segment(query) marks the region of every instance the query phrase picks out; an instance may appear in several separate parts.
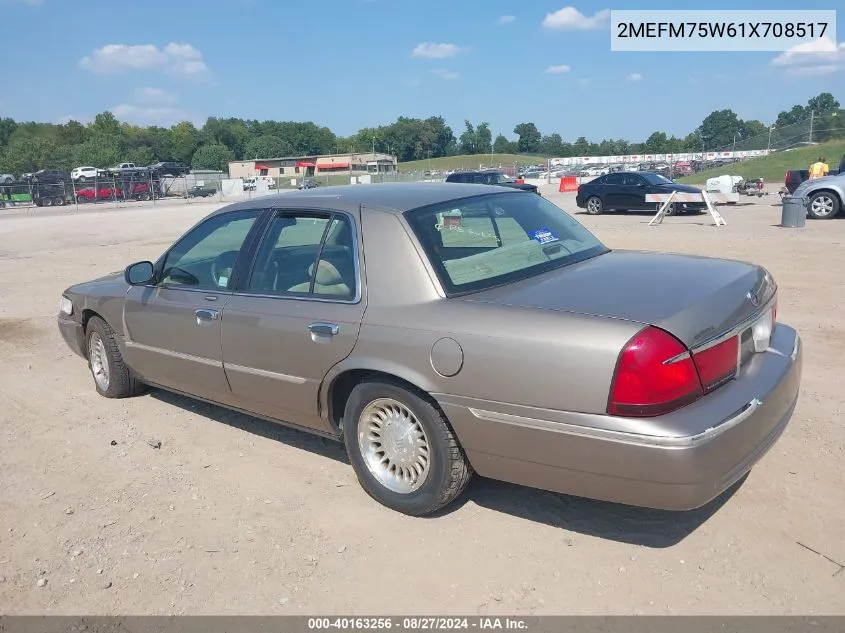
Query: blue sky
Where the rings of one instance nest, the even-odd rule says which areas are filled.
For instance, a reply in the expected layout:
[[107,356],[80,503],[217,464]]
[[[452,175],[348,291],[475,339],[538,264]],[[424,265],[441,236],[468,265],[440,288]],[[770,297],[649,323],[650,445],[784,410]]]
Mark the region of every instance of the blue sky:
[[[86,120],[108,108],[124,121],[167,125],[184,118],[201,124],[207,116],[314,121],[344,135],[405,116],[443,115],[458,134],[465,120],[490,122],[493,132],[511,136],[515,124],[533,120],[543,133],[557,132],[570,141],[578,137],[641,140],[657,129],[684,136],[714,109],[731,108],[744,118],[773,122],[778,112],[826,90],[845,103],[845,49],[793,63],[772,64],[778,53],[682,53],[610,52],[610,29],[602,11],[610,8],[667,9],[682,6],[677,2],[643,1],[618,5],[582,0],[512,2],[508,0],[265,0],[115,2],[111,0],[0,0],[0,58],[4,72],[4,89],[0,93],[0,116],[39,121]],[[794,1],[710,0],[684,8],[795,9]],[[567,6],[566,20],[545,19]],[[812,8],[833,9],[837,4],[822,0]],[[837,31],[845,34],[845,11],[841,11]]]

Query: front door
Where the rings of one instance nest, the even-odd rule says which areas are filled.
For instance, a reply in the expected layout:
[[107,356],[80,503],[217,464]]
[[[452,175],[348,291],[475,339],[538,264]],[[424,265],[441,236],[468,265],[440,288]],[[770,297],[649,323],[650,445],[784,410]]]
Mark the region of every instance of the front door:
[[227,402],[231,393],[222,367],[221,335],[221,312],[231,296],[238,259],[260,212],[249,210],[231,212],[213,216],[198,225],[177,242],[160,261],[156,271],[156,282],[149,285],[130,287],[124,302],[124,326],[127,363],[144,379],[155,384],[219,402]]
[[318,392],[323,379],[331,368],[350,354],[357,340],[365,307],[364,295],[359,270],[357,229],[359,216],[344,213],[279,211],[270,222],[257,252],[251,276],[241,282],[236,293],[229,299],[222,313],[222,339],[224,367],[237,407],[302,426],[332,432],[331,426],[318,414]]
[[646,181],[636,174],[624,174],[624,181],[621,196],[627,209],[647,209],[654,208],[653,203],[645,203],[645,196],[648,190]]

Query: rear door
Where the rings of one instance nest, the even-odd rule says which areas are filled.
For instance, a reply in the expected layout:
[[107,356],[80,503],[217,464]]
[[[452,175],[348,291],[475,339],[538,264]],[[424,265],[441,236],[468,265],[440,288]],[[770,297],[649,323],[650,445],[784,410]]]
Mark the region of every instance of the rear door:
[[226,304],[222,316],[222,352],[225,371],[237,406],[243,409],[321,431],[332,432],[332,428],[318,413],[318,391],[325,376],[331,368],[350,354],[357,340],[366,303],[358,254],[360,213],[304,211],[277,211],[269,223],[257,250],[252,270]]

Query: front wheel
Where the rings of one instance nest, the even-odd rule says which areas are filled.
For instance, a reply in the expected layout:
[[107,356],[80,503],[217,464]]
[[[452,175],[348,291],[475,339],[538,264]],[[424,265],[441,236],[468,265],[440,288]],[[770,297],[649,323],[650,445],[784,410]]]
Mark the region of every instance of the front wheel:
[[810,196],[807,211],[808,215],[814,219],[831,219],[839,214],[840,208],[840,200],[832,193],[823,191]]
[[593,196],[587,200],[586,205],[587,212],[592,215],[600,215],[603,211],[603,205],[602,201],[599,197]]
[[473,472],[444,415],[431,401],[398,383],[390,381],[366,381],[358,384],[351,393],[344,411],[343,434],[348,456],[362,487],[376,501],[396,511],[413,516],[430,514],[452,502],[466,487]]
[[143,390],[143,386],[134,376],[123,360],[116,339],[114,331],[103,319],[95,316],[88,321],[86,329],[86,348],[90,371],[94,379],[96,391],[101,395],[108,398],[124,398],[136,395]]

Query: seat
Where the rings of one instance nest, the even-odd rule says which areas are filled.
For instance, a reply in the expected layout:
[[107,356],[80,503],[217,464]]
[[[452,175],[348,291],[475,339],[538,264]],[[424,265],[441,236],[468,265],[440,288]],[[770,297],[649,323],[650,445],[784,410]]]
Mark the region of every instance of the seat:
[[[344,282],[344,278],[342,274],[334,264],[325,260],[320,260],[317,266],[316,275],[314,273],[314,263],[308,269],[309,275],[314,276],[314,294],[329,295],[351,298],[352,292],[349,286]],[[294,285],[288,288],[288,292],[305,293],[309,292],[310,286],[310,281]]]

